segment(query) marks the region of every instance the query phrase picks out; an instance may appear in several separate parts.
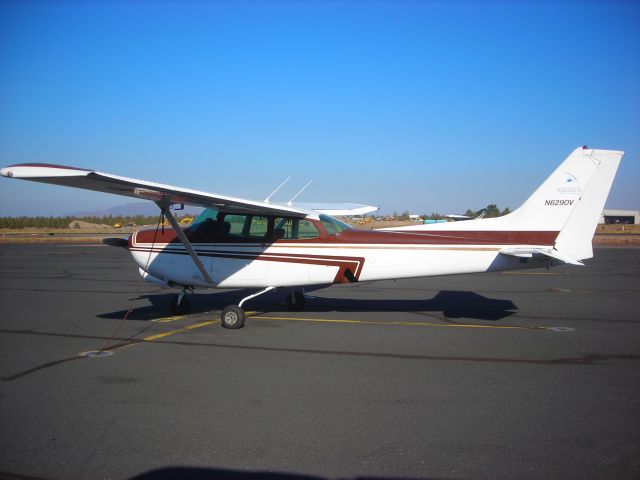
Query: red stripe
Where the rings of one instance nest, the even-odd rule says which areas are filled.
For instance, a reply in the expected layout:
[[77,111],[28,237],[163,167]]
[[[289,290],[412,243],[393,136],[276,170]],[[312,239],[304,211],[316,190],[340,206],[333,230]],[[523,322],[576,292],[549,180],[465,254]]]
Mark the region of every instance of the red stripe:
[[[559,232],[555,231],[421,231],[375,231],[352,229],[335,236],[323,235],[319,238],[310,239],[267,241],[262,242],[254,238],[218,238],[201,241],[186,228],[185,232],[190,241],[195,245],[210,243],[232,244],[261,243],[267,244],[290,243],[299,243],[330,244],[337,245],[344,244],[415,245],[538,245],[553,245]],[[155,229],[143,230],[139,231],[136,240],[140,243],[152,243],[155,237],[155,243],[180,243],[175,233],[170,227],[165,227],[164,232],[160,230],[155,234]]]
[[435,231],[418,230],[414,231],[371,231],[354,229],[343,232],[343,243],[403,244],[412,244],[481,245],[525,244],[538,245],[553,245],[559,232],[553,231],[448,231],[441,230]]
[[[291,263],[331,266],[340,267],[332,283],[350,283],[345,271],[350,270],[355,279],[359,279],[361,273],[365,262],[365,258],[361,257],[325,256],[273,253],[228,252],[213,251],[198,251],[198,255],[204,256],[236,259]],[[152,249],[138,246],[131,248],[131,245],[129,250],[141,252],[152,252],[160,254],[168,254],[187,255],[186,250],[166,249],[159,247]]]

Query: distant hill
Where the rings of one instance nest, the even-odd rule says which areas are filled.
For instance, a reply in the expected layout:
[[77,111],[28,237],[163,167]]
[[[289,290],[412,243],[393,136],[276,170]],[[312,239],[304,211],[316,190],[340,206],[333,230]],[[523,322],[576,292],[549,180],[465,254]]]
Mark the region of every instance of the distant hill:
[[[92,211],[82,211],[69,213],[68,216],[79,217],[88,217],[127,216],[144,215],[146,216],[159,215],[159,209],[153,202],[137,202],[114,207],[108,209]],[[182,216],[185,214],[198,215],[203,209],[200,207],[196,207],[185,205],[184,210],[173,211],[177,215]]]

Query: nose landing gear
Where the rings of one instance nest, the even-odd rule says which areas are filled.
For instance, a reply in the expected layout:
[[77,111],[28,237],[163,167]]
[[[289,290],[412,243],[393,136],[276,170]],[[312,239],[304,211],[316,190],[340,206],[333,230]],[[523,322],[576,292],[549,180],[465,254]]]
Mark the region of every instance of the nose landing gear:
[[295,311],[300,311],[305,308],[306,300],[303,292],[301,291],[292,290],[286,298],[286,305],[290,310]]
[[188,313],[190,309],[190,303],[186,295],[187,290],[185,287],[179,294],[173,296],[170,302],[170,308],[171,312],[175,315],[184,315]]

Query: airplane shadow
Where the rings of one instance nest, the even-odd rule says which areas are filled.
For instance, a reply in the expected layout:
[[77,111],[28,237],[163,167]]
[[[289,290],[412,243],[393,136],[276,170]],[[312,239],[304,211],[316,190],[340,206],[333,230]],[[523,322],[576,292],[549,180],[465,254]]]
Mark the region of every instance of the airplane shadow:
[[[510,300],[489,298],[471,291],[456,291],[442,290],[431,299],[367,299],[316,297],[310,296],[307,300],[305,312],[331,312],[335,311],[346,312],[419,312],[423,313],[440,312],[448,319],[464,318],[489,321],[498,321],[517,313],[518,307]],[[224,291],[189,296],[191,307],[190,314],[213,312],[232,304],[237,304],[240,299],[255,292],[255,288],[242,290]],[[147,321],[171,315],[168,306],[174,294],[161,294],[141,295],[138,300],[146,300],[151,304],[134,308],[127,318],[130,320]],[[251,300],[242,307],[248,310],[270,313],[288,311],[285,306],[285,298],[289,290],[282,289]],[[126,309],[97,315],[99,318],[121,320],[126,314]]]
[[[131,478],[130,480],[173,480],[177,479],[186,480],[222,479],[227,480],[329,480],[325,477],[321,477],[312,475],[306,475],[272,472],[258,472],[196,467],[167,467],[146,472]],[[408,478],[404,478],[372,477],[367,476],[365,477],[353,477],[353,480],[409,480]],[[421,476],[421,480],[437,480],[432,478],[428,479]]]

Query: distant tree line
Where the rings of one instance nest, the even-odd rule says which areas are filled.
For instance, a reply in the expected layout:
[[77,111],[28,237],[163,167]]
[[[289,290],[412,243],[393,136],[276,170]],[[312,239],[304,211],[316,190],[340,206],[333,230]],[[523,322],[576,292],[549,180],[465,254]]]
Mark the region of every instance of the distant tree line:
[[[499,217],[507,214],[511,212],[508,207],[502,210],[499,209],[496,204],[491,204],[478,210],[469,209],[463,214],[472,218],[474,218],[483,215],[484,218]],[[424,214],[419,217],[422,219],[439,220],[448,218],[444,215],[433,211],[431,214]],[[397,220],[409,220],[410,212],[407,210],[399,214],[396,212],[393,213],[392,217]]]
[[507,207],[501,211],[496,204],[491,204],[486,207],[476,211],[469,209],[465,212],[465,215],[475,218],[483,214],[484,219],[485,218],[500,217],[511,213],[510,209]]
[[75,228],[71,224],[78,221],[82,221],[95,224],[105,224],[113,226],[117,224],[121,226],[130,225],[143,225],[156,224],[160,216],[134,215],[136,216],[111,216],[99,217],[95,216],[79,217],[73,216],[55,217],[51,216],[47,217],[43,216],[29,217],[25,216],[11,217],[0,217],[0,228],[29,228],[33,227],[40,228]]

